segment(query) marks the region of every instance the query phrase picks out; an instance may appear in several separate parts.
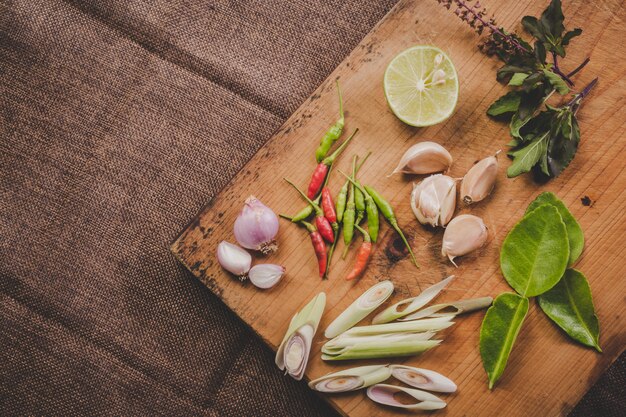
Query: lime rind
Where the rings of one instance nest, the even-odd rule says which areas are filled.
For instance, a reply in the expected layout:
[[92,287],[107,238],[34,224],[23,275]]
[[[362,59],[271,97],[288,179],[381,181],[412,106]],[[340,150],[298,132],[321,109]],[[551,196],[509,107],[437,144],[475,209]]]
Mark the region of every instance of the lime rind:
[[384,91],[389,106],[394,114],[402,121],[413,126],[422,127],[437,124],[448,118],[454,111],[458,98],[458,77],[453,64],[449,57],[438,48],[431,46],[415,46],[400,53],[389,63],[384,76]]

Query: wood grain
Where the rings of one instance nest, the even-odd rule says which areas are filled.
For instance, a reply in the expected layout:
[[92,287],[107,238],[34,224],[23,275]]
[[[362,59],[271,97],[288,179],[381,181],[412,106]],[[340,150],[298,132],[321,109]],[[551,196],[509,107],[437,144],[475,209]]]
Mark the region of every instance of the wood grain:
[[[460,392],[445,397],[449,406],[437,415],[509,415],[566,415],[588,389],[625,348],[626,268],[622,259],[626,229],[625,123],[624,8],[623,1],[566,1],[564,7],[567,28],[584,27],[584,34],[573,41],[561,66],[571,70],[588,55],[592,62],[574,79],[579,87],[599,75],[600,83],[578,113],[583,140],[577,157],[559,178],[545,185],[534,184],[527,175],[508,180],[504,173],[510,162],[503,157],[496,189],[490,198],[470,208],[458,208],[458,213],[470,212],[483,217],[491,233],[488,246],[461,259],[457,269],[440,257],[442,232],[423,228],[415,221],[408,202],[414,178],[397,176],[387,177],[407,147],[420,140],[434,140],[444,145],[455,159],[450,175],[461,177],[476,161],[504,147],[508,140],[507,127],[486,117],[485,110],[506,89],[493,81],[499,62],[478,52],[476,34],[434,1],[401,1],[250,161],[223,192],[206,207],[172,245],[173,253],[275,350],[293,314],[322,290],[328,294],[326,311],[319,328],[323,330],[351,301],[378,280],[392,279],[397,288],[391,303],[411,295],[453,273],[458,277],[438,301],[491,295],[510,290],[499,271],[498,256],[501,242],[538,192],[552,190],[565,202],[585,230],[586,248],[576,267],[588,276],[601,325],[602,355],[571,342],[533,303],[505,372],[496,389],[489,393],[478,351],[478,334],[482,313],[459,318],[454,326],[443,333],[445,343],[422,356],[396,361],[436,370],[454,379]],[[334,80],[341,79],[347,112],[347,133],[358,127],[361,131],[337,167],[348,171],[350,155],[374,152],[360,174],[361,180],[380,190],[392,203],[422,266],[418,271],[397,247],[397,236],[385,225],[367,273],[358,283],[343,280],[352,263],[353,250],[344,263],[336,258],[329,280],[320,280],[306,231],[281,220],[278,253],[255,261],[285,264],[288,274],[276,288],[261,292],[249,284],[241,284],[219,268],[214,256],[216,245],[222,240],[234,241],[231,228],[245,197],[252,193],[279,213],[295,213],[303,203],[281,179],[285,175],[304,187],[314,167],[313,153],[320,137],[337,116]],[[415,44],[434,44],[445,50],[456,65],[460,81],[460,99],[455,114],[443,124],[419,129],[408,127],[393,117],[385,102],[381,79],[387,64],[397,53]],[[521,32],[518,22],[526,14],[538,15],[548,3],[544,0],[484,1],[502,25]],[[326,397],[340,413],[355,416],[388,416],[397,412],[371,403],[362,392]],[[320,348],[324,340],[320,330],[315,341],[307,379],[358,364],[352,362],[327,364],[320,360]],[[329,185],[336,191],[343,181],[335,174]],[[586,195],[593,201],[589,207],[580,202]]]

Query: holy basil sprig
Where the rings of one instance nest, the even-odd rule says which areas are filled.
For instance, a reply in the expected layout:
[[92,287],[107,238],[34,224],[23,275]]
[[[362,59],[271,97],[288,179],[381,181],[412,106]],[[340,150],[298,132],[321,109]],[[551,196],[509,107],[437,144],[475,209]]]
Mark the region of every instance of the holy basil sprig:
[[599,344],[599,324],[594,308],[589,285],[586,278],[581,272],[567,268],[577,260],[583,250],[584,238],[580,226],[564,204],[553,193],[541,193],[529,206],[524,217],[509,233],[503,243],[500,256],[501,270],[507,282],[518,294],[502,293],[497,297],[485,316],[480,330],[480,352],[484,367],[489,379],[490,390],[502,375],[529,308],[529,298],[538,296],[539,305],[549,318],[574,340],[601,352]]
[[[571,72],[565,74],[560,67],[558,59],[566,56],[566,47],[572,39],[582,33],[581,28],[566,31],[560,0],[552,0],[540,17],[526,16],[522,19],[522,25],[533,38],[532,45],[514,33],[510,33],[497,25],[493,17],[488,17],[487,13],[478,0],[437,0],[448,9],[454,8],[454,13],[467,23],[480,35],[486,30],[489,34],[480,45],[481,50],[489,55],[497,56],[504,64],[497,72],[496,81],[507,83],[512,89],[493,103],[486,112],[490,115],[510,122],[510,133],[513,139],[510,145],[514,148],[508,154],[514,161],[507,174],[510,178],[532,170],[541,179],[557,177],[574,157],[580,141],[580,132],[575,114],[580,103],[596,83],[596,79],[575,96],[573,100],[561,107],[551,107],[544,103],[554,94],[567,95],[574,84],[571,78],[589,62],[589,58]],[[576,101],[576,106],[571,105],[572,101]]]

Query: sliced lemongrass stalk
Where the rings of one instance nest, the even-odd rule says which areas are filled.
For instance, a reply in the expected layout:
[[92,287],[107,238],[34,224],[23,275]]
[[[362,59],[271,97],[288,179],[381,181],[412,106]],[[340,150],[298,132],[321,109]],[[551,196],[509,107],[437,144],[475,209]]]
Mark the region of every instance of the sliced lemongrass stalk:
[[332,338],[340,334],[355,325],[389,298],[394,289],[393,283],[387,280],[378,283],[371,287],[360,296],[329,325],[325,332],[325,337]]
[[303,376],[308,362],[312,341],[315,334],[325,307],[326,301],[326,294],[322,292],[315,297],[298,313],[293,317],[286,333],[277,351],[275,362],[280,369],[285,371],[296,380],[300,380]]
[[391,375],[391,369],[386,365],[371,365],[352,368],[337,372],[328,374],[313,381],[309,382],[309,387],[314,390],[327,393],[337,393],[358,390],[387,380]]
[[455,392],[457,388],[456,384],[448,378],[434,371],[421,368],[417,368],[403,365],[391,365],[390,368],[393,376],[400,381],[412,387],[431,391],[449,393]]
[[447,328],[454,324],[452,321],[452,317],[440,317],[434,318],[404,322],[389,323],[354,327],[341,334],[347,336],[359,336],[376,335],[392,333],[413,333],[420,332],[439,331]]
[[387,323],[410,314],[420,309],[434,298],[454,279],[454,275],[453,275],[426,289],[418,296],[403,300],[393,305],[376,315],[372,321],[373,324]]
[[[377,384],[368,388],[367,395],[371,400],[380,404],[401,408],[412,410],[435,410],[444,408],[447,403],[434,395],[427,392],[416,389],[384,384]],[[400,401],[397,396],[402,393],[414,398],[416,402],[411,404]]]
[[377,342],[389,344],[408,340],[413,341],[423,340],[422,341],[431,339],[435,334],[435,332],[422,332],[420,333],[395,333],[366,336],[354,336],[338,337],[324,344],[321,350],[324,353],[332,354],[342,350],[342,349],[361,343]]
[[449,317],[453,318],[458,315],[467,313],[488,307],[492,304],[493,300],[491,297],[482,297],[473,299],[463,300],[448,303],[444,303],[431,306],[399,319],[399,321],[408,321],[426,318]]
[[384,340],[380,341],[372,341],[364,343],[358,343],[342,349],[334,350],[330,353],[322,353],[322,360],[328,361],[339,360],[364,359],[387,358],[395,357],[412,356],[422,353],[440,344],[442,340],[412,340],[408,339],[391,343]]

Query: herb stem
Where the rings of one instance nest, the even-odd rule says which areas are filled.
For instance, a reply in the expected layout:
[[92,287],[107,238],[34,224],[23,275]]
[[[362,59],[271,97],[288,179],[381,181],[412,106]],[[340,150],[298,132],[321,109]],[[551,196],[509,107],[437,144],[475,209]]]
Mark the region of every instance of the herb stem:
[[567,77],[571,77],[577,73],[582,69],[590,62],[590,58],[588,57],[577,67],[574,70],[567,74]]
[[509,40],[515,47],[521,51],[527,53],[531,53],[525,48],[511,36],[505,34],[494,25],[490,22],[483,19],[480,14],[476,13],[474,9],[470,7],[462,0],[455,0],[455,2],[459,7],[463,7],[485,26],[486,26],[492,31]]
[[562,78],[565,82],[571,86],[574,86],[574,82],[565,74],[561,71],[558,65],[557,54],[553,50],[552,54],[553,60],[553,72],[554,72]]
[[586,97],[596,85],[599,79],[597,76],[595,79],[594,79],[569,101],[566,105],[566,107],[570,107],[574,114],[578,111],[579,106],[582,99]]

